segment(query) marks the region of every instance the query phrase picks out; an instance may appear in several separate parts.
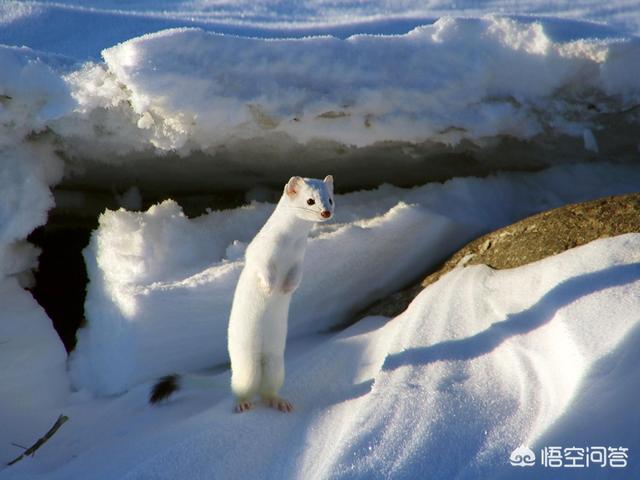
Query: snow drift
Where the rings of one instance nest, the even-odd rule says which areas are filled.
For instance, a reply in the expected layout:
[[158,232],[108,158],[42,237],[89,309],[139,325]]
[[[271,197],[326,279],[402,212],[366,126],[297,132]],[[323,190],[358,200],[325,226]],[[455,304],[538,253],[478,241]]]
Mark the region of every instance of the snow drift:
[[55,411],[67,402],[70,391],[70,384],[67,372],[67,357],[64,347],[46,314],[29,293],[22,289],[16,278],[0,278],[0,382],[0,460],[2,464],[18,456],[11,453],[17,451],[10,443],[30,445],[48,429],[57,415]]
[[[90,281],[85,309],[89,325],[78,333],[78,343],[70,364],[75,386],[103,395],[121,393],[137,383],[175,371],[193,371],[227,361],[226,332],[233,293],[243,262],[244,249],[273,210],[273,205],[260,203],[228,211],[213,212],[190,221],[174,201],[166,201],[144,212],[106,211],[85,253]],[[304,281],[291,302],[289,337],[320,332],[352,319],[361,308],[409,283],[475,236],[533,213],[567,203],[610,194],[634,191],[640,183],[638,168],[611,165],[589,166],[558,167],[536,174],[503,174],[485,179],[463,179],[406,190],[386,185],[377,190],[337,196],[335,222],[316,226],[311,232],[304,268]]]
[[[232,400],[218,390],[180,399],[159,410],[146,407],[148,385],[137,384],[168,370],[193,370],[225,361],[224,321],[245,246],[271,207],[260,203],[191,220],[170,200],[144,212],[106,212],[86,254],[91,280],[87,325],[70,366],[76,385],[85,390],[69,395],[64,349],[39,305],[20,286],[28,283],[38,252],[24,240],[53,206],[52,186],[121,193],[136,183],[139,198],[155,188],[155,195],[280,184],[293,173],[314,176],[333,173],[342,187],[359,188],[384,182],[412,185],[496,168],[539,168],[579,160],[637,161],[639,39],[604,25],[536,17],[446,18],[399,35],[351,35],[335,23],[323,33],[340,31],[343,38],[255,39],[257,30],[244,27],[276,19],[253,18],[233,25],[239,37],[175,28],[142,37],[138,35],[176,25],[168,16],[44,3],[4,2],[0,6],[0,454],[4,461],[16,456],[13,443],[30,445],[63,410],[72,419],[35,456],[1,472],[2,478],[301,477],[456,476],[468,479],[502,472],[507,478],[523,475],[503,466],[515,446],[592,442],[640,450],[633,426],[639,421],[631,403],[640,384],[637,369],[637,235],[593,244],[514,272],[494,273],[482,267],[454,272],[425,291],[401,318],[368,319],[339,334],[312,333],[354,317],[355,310],[410,280],[473,235],[557,204],[638,189],[638,168],[607,164],[558,168],[536,175],[495,175],[487,180],[459,179],[408,191],[387,186],[339,197],[337,223],[314,230],[304,286],[292,308],[292,343],[288,349],[288,393],[300,413],[286,418],[260,409],[240,418],[229,416]],[[389,34],[395,27],[378,13],[366,18]],[[598,11],[620,17],[630,10],[620,2]],[[93,398],[92,395],[129,391],[117,398]],[[79,47],[76,39],[93,30],[90,42]],[[636,461],[623,473],[640,474]]]
[[50,426],[50,408],[56,408],[65,401],[69,392],[69,381],[66,369],[66,352],[48,317],[34,299],[22,288],[33,284],[31,270],[37,266],[39,250],[26,241],[28,234],[47,221],[47,211],[55,205],[49,187],[61,180],[64,165],[53,152],[53,145],[45,138],[35,138],[34,131],[45,128],[46,123],[69,107],[66,85],[52,68],[42,62],[29,49],[0,46],[0,366],[0,420],[3,441],[0,445],[0,454],[3,460],[9,460],[7,452],[14,449],[9,442],[26,443]]
[[[456,269],[425,289],[403,314],[393,319],[370,317],[337,334],[310,337],[294,343],[287,353],[287,378],[283,393],[298,407],[290,416],[260,406],[244,415],[232,414],[233,398],[224,391],[192,392],[155,409],[147,405],[148,384],[115,399],[94,402],[77,401],[65,411],[72,419],[34,460],[16,465],[10,478],[79,479],[89,471],[94,479],[201,478],[372,478],[561,478],[576,471],[535,467],[529,470],[509,466],[509,454],[522,444],[536,450],[547,445],[600,445],[629,448],[628,467],[619,469],[595,467],[580,469],[580,478],[630,478],[640,473],[636,455],[640,442],[633,427],[640,419],[636,408],[629,408],[640,383],[637,366],[640,300],[640,234],[631,234],[595,242],[514,270],[494,271],[484,265]],[[218,377],[221,383],[229,381],[227,372]]]
[[[112,193],[137,185],[144,195],[161,198],[169,191],[191,194],[224,189],[246,189],[261,185],[277,186],[294,173],[319,177],[329,171],[340,177],[343,189],[390,183],[412,185],[464,175],[484,174],[500,169],[536,169],[555,164],[589,160],[631,161],[637,158],[640,46],[637,39],[602,25],[558,19],[492,16],[483,18],[444,18],[401,35],[355,35],[343,39],[328,36],[293,39],[260,39],[216,34],[196,29],[172,29],[131,39],[103,50],[103,62],[79,63],[67,57],[16,47],[0,47],[0,111],[3,121],[2,148],[12,147],[11,157],[41,157],[35,163],[48,172],[43,187],[63,181],[65,188]],[[0,32],[44,6],[17,9],[0,28]],[[48,207],[39,202],[38,215],[43,216]]]
[[[191,177],[193,189],[210,185],[242,188],[287,177],[293,167],[316,178],[328,170],[342,176],[344,186],[377,184],[382,177],[402,183],[493,170],[500,167],[529,168],[585,159],[629,159],[637,154],[636,142],[627,135],[638,123],[640,43],[603,26],[550,19],[490,17],[479,19],[443,18],[431,25],[421,26],[404,35],[358,35],[347,38],[257,39],[215,34],[196,29],[174,29],[135,38],[103,51],[104,64],[89,64],[65,77],[77,106],[50,127],[63,138],[68,155],[82,164],[91,159],[104,167],[87,171],[82,181],[98,183],[107,172],[115,182],[120,174],[134,175],[151,185],[164,177],[183,178],[185,165],[204,174]],[[114,164],[127,167],[119,172],[105,167]]]
[[[138,126],[150,132],[149,141],[160,150],[182,150],[190,140],[194,147],[206,150],[237,137],[241,139],[283,134],[302,144],[318,138],[348,145],[363,146],[384,141],[419,143],[427,140],[449,143],[501,135],[530,139],[553,123],[558,134],[583,135],[588,101],[597,104],[617,94],[627,107],[637,101],[640,90],[636,79],[640,71],[633,60],[640,57],[640,45],[610,33],[611,39],[595,41],[572,37],[566,32],[556,32],[554,22],[518,20],[498,17],[483,19],[444,18],[400,36],[357,35],[344,40],[329,37],[269,41],[217,35],[197,30],[171,30],[131,40],[102,52],[108,69],[130,92],[129,99],[139,119]],[[600,35],[602,27],[594,27]]]

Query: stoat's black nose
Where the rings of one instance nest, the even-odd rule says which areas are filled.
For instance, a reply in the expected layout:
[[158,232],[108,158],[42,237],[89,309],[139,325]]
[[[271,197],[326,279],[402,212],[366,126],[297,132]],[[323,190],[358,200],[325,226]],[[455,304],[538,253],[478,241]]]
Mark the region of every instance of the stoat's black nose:
[[324,218],[329,218],[331,216],[331,212],[326,210],[325,210],[321,212],[321,216]]

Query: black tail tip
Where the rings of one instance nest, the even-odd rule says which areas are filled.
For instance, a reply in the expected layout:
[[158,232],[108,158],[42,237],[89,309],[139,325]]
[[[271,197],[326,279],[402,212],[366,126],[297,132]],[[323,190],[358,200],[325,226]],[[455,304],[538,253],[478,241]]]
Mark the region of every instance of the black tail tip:
[[179,389],[179,375],[175,374],[171,374],[161,378],[153,387],[151,391],[149,399],[149,403],[156,404],[170,397],[172,393],[173,393]]

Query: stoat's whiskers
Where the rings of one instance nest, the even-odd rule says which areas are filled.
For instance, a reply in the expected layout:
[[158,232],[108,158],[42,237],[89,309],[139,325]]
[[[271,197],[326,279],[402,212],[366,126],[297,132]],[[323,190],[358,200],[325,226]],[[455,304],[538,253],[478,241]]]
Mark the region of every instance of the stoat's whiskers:
[[310,212],[315,214],[319,214],[320,213],[315,210],[303,207],[293,206],[286,205],[284,206],[285,208],[301,210]]

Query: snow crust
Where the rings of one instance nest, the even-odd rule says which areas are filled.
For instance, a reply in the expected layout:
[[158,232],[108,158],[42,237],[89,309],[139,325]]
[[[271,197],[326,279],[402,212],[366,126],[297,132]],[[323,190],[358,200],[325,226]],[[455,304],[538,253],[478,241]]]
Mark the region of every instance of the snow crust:
[[[332,37],[263,40],[215,34],[196,29],[173,29],[133,39],[103,51],[106,70],[94,67],[84,71],[82,84],[70,76],[79,105],[78,113],[89,118],[97,98],[125,99],[131,107],[130,127],[157,150],[187,153],[193,150],[214,151],[222,146],[232,149],[239,141],[260,138],[272,144],[303,144],[320,140],[358,147],[391,141],[417,144],[428,141],[451,144],[505,135],[521,139],[533,139],[552,127],[556,133],[581,138],[585,127],[600,128],[593,110],[613,111],[629,107],[640,98],[638,82],[640,43],[612,32],[602,39],[602,27],[584,24],[577,36],[573,24],[543,19],[489,17],[480,19],[443,18],[430,25],[419,27],[404,35],[389,36],[359,35],[343,39]],[[116,131],[114,141],[127,144],[130,134]],[[124,90],[113,96],[113,81]],[[72,137],[73,131],[66,133],[64,122],[56,128]],[[140,144],[130,143],[129,149],[141,148]],[[107,86],[95,90],[102,81]],[[92,89],[88,101],[86,88]]]
[[[274,205],[256,202],[235,210],[218,211],[189,220],[175,201],[168,200],[143,212],[105,211],[85,253],[90,281],[85,309],[89,325],[78,333],[78,344],[70,363],[75,386],[102,395],[121,393],[139,382],[175,371],[193,371],[227,361],[226,332],[233,293],[243,262],[244,249],[272,212]],[[605,165],[559,167],[536,174],[502,174],[483,179],[456,179],[443,184],[432,184],[408,190],[385,185],[377,190],[337,196],[335,222],[313,228],[305,259],[303,283],[291,300],[289,338],[326,330],[347,320],[369,303],[406,285],[474,237],[533,213],[567,203],[635,190],[640,183],[640,173],[636,167]]]
[[[496,271],[481,265],[452,271],[424,290],[401,315],[393,319],[372,316],[339,333],[312,336],[295,341],[287,353],[287,378],[283,393],[298,407],[290,416],[259,406],[245,415],[232,414],[233,398],[223,389],[187,393],[160,407],[147,406],[148,385],[139,386],[121,397],[96,401],[78,397],[65,409],[72,419],[36,457],[0,474],[4,478],[78,479],[89,471],[94,479],[201,478],[221,477],[264,478],[490,478],[554,478],[567,473],[538,467],[528,471],[508,465],[509,454],[522,444],[536,449],[553,444],[623,446],[630,449],[629,466],[618,473],[630,478],[640,473],[640,465],[632,454],[640,448],[639,439],[631,426],[639,421],[637,409],[628,407],[640,383],[637,348],[640,277],[640,234],[630,234],[595,242],[514,270]],[[615,471],[597,468],[580,469],[580,478],[614,478]],[[222,385],[228,381],[228,372],[217,376]]]
[[593,0],[524,0],[516,2],[505,0],[489,0],[479,3],[474,0],[459,0],[454,3],[443,0],[407,0],[399,1],[377,0],[365,2],[339,2],[323,0],[195,1],[185,0],[154,2],[146,0],[124,2],[115,0],[14,1],[7,0],[0,5],[0,44],[24,45],[81,59],[98,58],[102,49],[137,36],[179,26],[197,27],[221,33],[257,37],[297,37],[329,34],[343,38],[359,33],[389,34],[405,33],[418,25],[429,23],[444,16],[478,17],[490,12],[506,15],[532,15],[597,22],[627,33],[640,33],[640,14],[633,0],[613,0],[604,4],[594,4]]
[[[329,169],[350,187],[379,185],[383,179],[406,185],[463,174],[485,173],[506,168],[528,169],[557,164],[590,160],[630,161],[638,156],[634,133],[640,120],[636,106],[640,100],[640,44],[636,37],[605,25],[554,18],[491,16],[479,18],[445,17],[395,35],[318,36],[299,38],[249,38],[250,30],[225,35],[195,28],[176,28],[127,39],[119,44],[105,43],[101,61],[78,60],[29,48],[2,47],[2,115],[12,127],[11,143],[31,148],[35,136],[64,158],[65,182],[80,189],[125,190],[137,182],[143,189],[197,191],[211,188],[246,189],[259,185],[274,186],[297,169],[302,175],[319,176]],[[42,4],[8,4],[7,24],[0,24],[0,33],[9,31],[22,20],[29,22],[52,8],[74,25],[74,14],[102,15],[98,9]],[[18,38],[7,32],[7,41]]]

